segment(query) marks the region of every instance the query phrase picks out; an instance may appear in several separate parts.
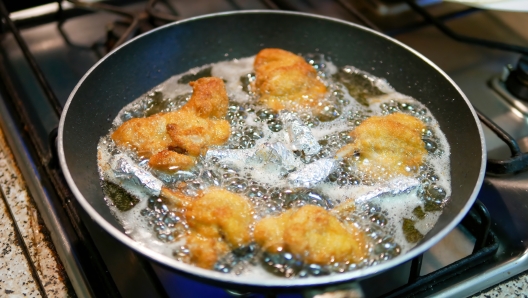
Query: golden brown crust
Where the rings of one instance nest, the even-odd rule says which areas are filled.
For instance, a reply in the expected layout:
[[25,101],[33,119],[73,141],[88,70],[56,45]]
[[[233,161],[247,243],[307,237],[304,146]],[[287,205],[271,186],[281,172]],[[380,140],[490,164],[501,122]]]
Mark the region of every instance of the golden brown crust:
[[[337,153],[337,157],[348,157],[350,162],[354,163],[361,172],[368,177],[384,179],[400,175],[410,176],[415,174],[422,163],[424,157],[427,153],[422,138],[422,131],[425,127],[424,123],[415,117],[401,113],[396,113],[386,116],[374,116],[369,118],[364,121],[349,134],[354,138],[354,142],[343,147]],[[354,155],[359,155],[359,157],[354,157]]]
[[309,108],[315,110],[319,110],[321,100],[324,96],[327,90],[325,85],[318,79],[316,70],[301,57],[287,51],[273,48],[261,50],[256,56],[254,64],[254,68],[256,73],[256,80],[254,84],[256,91],[260,96],[260,101],[270,108],[276,111],[286,109],[296,111],[303,108]]
[[205,237],[199,234],[191,232],[187,237],[187,245],[191,253],[190,258],[191,262],[197,266],[208,269],[212,269],[214,265],[220,257],[228,253],[230,249],[226,243],[222,241],[219,241],[213,238]]
[[292,253],[299,255],[307,252],[306,261],[310,263],[325,264],[335,261],[340,262],[350,261],[356,263],[363,259],[367,255],[366,243],[362,234],[351,226],[347,228],[338,219],[322,208],[317,206],[307,205],[302,208],[291,216],[289,224],[289,228],[285,230],[284,239]]
[[284,236],[284,232],[287,226],[287,223],[293,211],[289,210],[277,216],[270,216],[262,219],[257,223],[255,227],[254,234],[255,242],[268,252],[278,252],[282,251],[285,247]]
[[149,166],[159,170],[168,172],[182,170],[187,170],[191,168],[195,165],[195,157],[189,156],[172,151],[168,150],[163,150],[150,157],[149,162]]
[[[221,145],[228,140],[230,133],[230,124],[225,120],[217,119],[226,115],[228,100],[223,81],[218,78],[202,78],[190,84],[193,88],[193,93],[188,103],[178,111],[166,113],[160,113],[144,118],[134,118],[123,123],[111,136],[117,145],[121,147],[130,147],[137,151],[138,155],[147,158],[155,158],[149,162],[152,167],[159,170],[171,172],[180,169],[188,169],[191,164],[192,157],[196,157],[205,152],[212,145]],[[175,154],[189,155],[188,159]],[[172,153],[168,153],[169,149],[179,151]]]
[[254,232],[256,242],[268,251],[273,252],[284,250],[301,257],[308,263],[327,264],[334,262],[348,262],[357,263],[366,257],[368,253],[368,247],[363,233],[351,225],[346,225],[342,223],[334,216],[323,208],[311,205],[306,205],[295,211],[288,211],[278,216],[265,218],[257,223]]
[[207,189],[203,196],[193,201],[185,213],[190,228],[203,235],[209,237],[220,237],[224,238],[226,242],[235,247],[248,244],[251,240],[250,226],[253,221],[253,210],[251,205],[245,197],[239,195],[220,188],[212,188]]
[[222,118],[226,115],[228,106],[228,99],[224,84],[220,78],[212,77],[206,77],[190,83],[193,88],[193,94],[186,105],[181,110],[190,110],[197,114],[199,117],[206,118]]
[[197,157],[201,154],[206,152],[210,145],[220,145],[226,142],[230,135],[230,124],[225,120],[213,120],[206,118],[196,117],[196,114],[188,111],[180,111],[176,114],[173,114],[167,117],[169,123],[166,127],[167,132],[172,140],[170,146],[174,148],[180,149],[186,154]]
[[[192,235],[190,249],[192,257],[197,265],[206,268],[212,268],[215,262],[217,257],[226,253],[224,246],[233,249],[249,244],[252,240],[251,227],[254,221],[253,216],[254,211],[251,205],[245,197],[228,191],[223,189],[213,187],[206,190],[202,196],[192,201],[184,213]],[[205,249],[210,252],[214,251],[215,259],[213,263],[211,255],[204,256]],[[191,245],[195,240],[203,245],[207,245],[208,248],[201,247]],[[196,235],[200,236],[202,240],[196,240]]]
[[172,140],[166,131],[167,122],[163,114],[157,114],[146,118],[134,118],[127,121],[117,128],[111,135],[117,146],[122,147],[130,146],[131,148],[136,150],[138,155],[149,158],[154,154],[167,148],[171,144]]
[[160,197],[164,198],[168,200],[168,204],[172,207],[181,208],[189,206],[193,200],[192,199],[192,198],[185,195],[179,191],[170,189],[165,187],[162,187],[160,195]]

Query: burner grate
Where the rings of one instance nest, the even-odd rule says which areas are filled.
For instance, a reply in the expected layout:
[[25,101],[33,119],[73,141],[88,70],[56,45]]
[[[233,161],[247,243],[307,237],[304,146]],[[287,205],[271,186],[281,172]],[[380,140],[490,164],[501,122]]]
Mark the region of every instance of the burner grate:
[[491,222],[490,215],[485,206],[480,201],[476,201],[472,208],[466,217],[462,220],[461,225],[476,238],[475,245],[472,253],[468,256],[424,276],[420,276],[421,267],[423,255],[419,256],[412,261],[410,272],[409,283],[383,296],[384,297],[412,297],[426,294],[430,289],[443,283],[455,277],[463,272],[471,269],[485,262],[493,257],[498,250],[499,244],[495,235],[490,229]]
[[[75,7],[95,11],[106,11],[124,17],[124,19],[116,21],[107,25],[107,34],[105,42],[102,44],[95,43],[92,47],[97,53],[100,58],[138,34],[146,32],[154,28],[167,23],[179,20],[178,13],[174,7],[164,0],[149,0],[143,9],[138,12],[131,12],[118,6],[111,5],[99,2],[93,2],[74,0],[68,0]],[[68,43],[72,44],[71,40],[62,28],[67,19],[63,19],[59,21],[59,30]],[[164,5],[165,11],[161,11],[157,8],[158,4]],[[62,9],[62,5],[59,5],[60,9]]]
[[489,128],[503,141],[504,141],[509,148],[511,153],[511,157],[503,160],[493,159],[488,159],[487,162],[486,173],[496,175],[513,174],[528,169],[528,153],[521,152],[520,148],[516,140],[509,134],[482,113],[478,112],[478,116],[481,122],[482,122]]
[[455,32],[450,29],[440,21],[430,14],[424,9],[417,4],[416,4],[414,0],[406,0],[405,2],[413,9],[418,13],[428,22],[436,27],[442,32],[446,35],[453,39],[457,41],[481,46],[486,47],[528,55],[528,48],[526,47],[520,46],[499,42],[476,38],[459,34]]

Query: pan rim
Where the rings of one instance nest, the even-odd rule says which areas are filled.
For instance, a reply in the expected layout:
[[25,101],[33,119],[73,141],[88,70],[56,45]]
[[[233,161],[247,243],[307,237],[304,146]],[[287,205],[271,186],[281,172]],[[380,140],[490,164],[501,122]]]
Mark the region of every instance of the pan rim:
[[[95,222],[111,235],[133,250],[167,267],[205,279],[209,279],[234,285],[262,288],[272,287],[277,288],[286,288],[316,286],[347,282],[371,276],[396,266],[412,259],[424,252],[442,239],[458,225],[474,203],[484,179],[485,167],[487,154],[483,131],[477,115],[472,105],[462,91],[450,77],[431,61],[420,53],[399,41],[369,28],[356,24],[330,17],[298,12],[258,10],[244,10],[209,14],[191,18],[164,25],[134,38],[123,44],[109,53],[90,68],[77,84],[69,96],[62,113],[59,124],[58,143],[58,152],[60,164],[67,182],[77,200],[82,207]],[[299,279],[273,278],[262,280],[256,280],[239,276],[235,278],[231,275],[200,268],[193,265],[183,263],[141,245],[105,220],[85,198],[78,188],[69,170],[65,156],[63,139],[64,127],[69,107],[78,90],[88,76],[109,57],[117,53],[122,48],[142,37],[179,24],[197,21],[202,19],[241,14],[274,14],[299,16],[339,23],[369,32],[396,44],[415,55],[432,67],[446,79],[462,97],[469,108],[477,127],[481,143],[481,164],[477,181],[468,201],[451,222],[431,238],[415,247],[406,253],[395,258],[377,265],[345,273]]]

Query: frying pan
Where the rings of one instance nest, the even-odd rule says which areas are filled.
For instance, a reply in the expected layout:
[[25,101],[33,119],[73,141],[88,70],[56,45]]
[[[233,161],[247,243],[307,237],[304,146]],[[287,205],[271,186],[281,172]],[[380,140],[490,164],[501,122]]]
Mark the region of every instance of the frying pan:
[[[428,249],[452,230],[466,214],[472,205],[483,180],[486,155],[483,133],[475,112],[466,97],[450,78],[429,60],[403,44],[382,34],[354,24],[330,18],[300,13],[267,11],[239,11],[202,16],[166,25],[134,39],[110,53],[89,70],[70,95],[60,121],[58,142],[60,163],[67,181],[80,205],[101,228],[138,253],[175,271],[227,288],[240,288],[256,290],[316,287],[356,280],[381,272],[414,258]],[[282,48],[295,53],[321,53],[331,58],[337,66],[352,65],[386,79],[397,91],[413,97],[426,105],[438,121],[451,147],[452,196],[435,226],[418,245],[408,252],[378,265],[342,274],[298,279],[269,278],[255,279],[224,274],[182,263],[144,247],[128,237],[105,203],[100,185],[96,160],[98,138],[108,133],[112,121],[124,106],[172,76],[204,64],[251,56],[266,47]]]

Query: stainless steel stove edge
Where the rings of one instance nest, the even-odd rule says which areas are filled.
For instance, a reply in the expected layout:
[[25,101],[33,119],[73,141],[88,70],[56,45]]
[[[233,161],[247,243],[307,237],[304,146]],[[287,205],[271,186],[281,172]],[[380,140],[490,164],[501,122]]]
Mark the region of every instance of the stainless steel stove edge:
[[484,271],[480,274],[474,275],[466,279],[460,281],[454,285],[440,291],[434,294],[435,297],[463,297],[470,296],[474,294],[496,285],[528,270],[528,252],[525,252],[493,268]]

